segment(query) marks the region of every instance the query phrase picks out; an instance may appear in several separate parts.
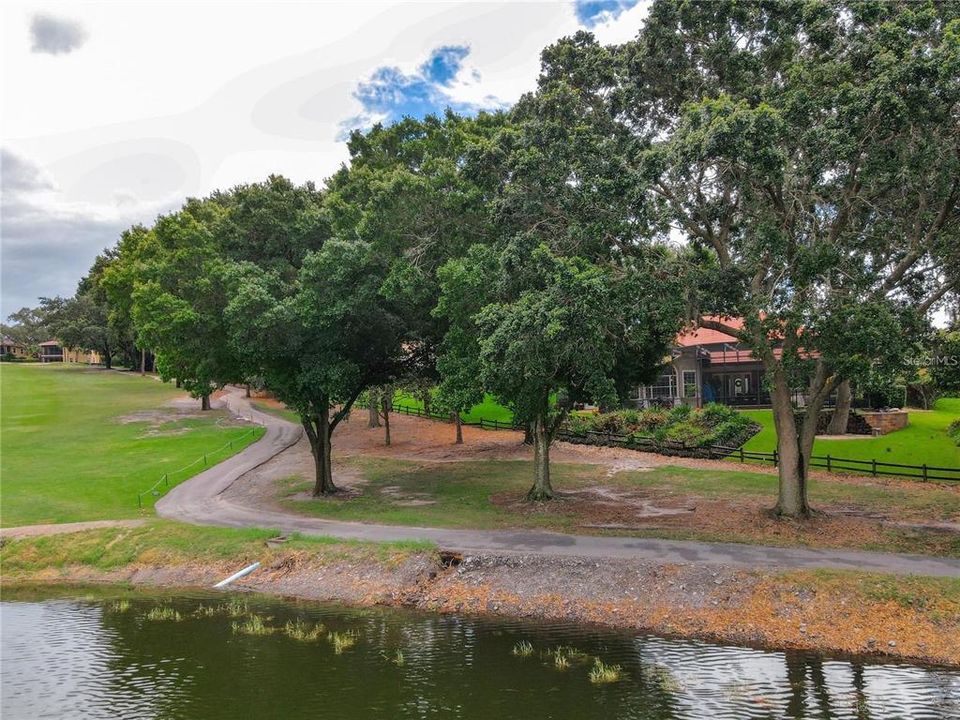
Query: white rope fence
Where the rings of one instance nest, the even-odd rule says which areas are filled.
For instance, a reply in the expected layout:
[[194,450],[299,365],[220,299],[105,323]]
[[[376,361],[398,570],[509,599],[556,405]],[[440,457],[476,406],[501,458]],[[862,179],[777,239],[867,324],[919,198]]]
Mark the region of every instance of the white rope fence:
[[143,509],[142,498],[151,494],[155,497],[160,495],[159,488],[161,484],[168,488],[170,481],[170,476],[174,476],[189,469],[202,462],[205,467],[209,464],[209,457],[214,455],[227,449],[233,449],[235,443],[238,443],[256,432],[261,428],[255,427],[250,429],[242,435],[229,441],[229,442],[213,451],[206,452],[200,457],[194,461],[174,471],[164,473],[152,487],[147,490],[137,494],[137,498],[138,508]]

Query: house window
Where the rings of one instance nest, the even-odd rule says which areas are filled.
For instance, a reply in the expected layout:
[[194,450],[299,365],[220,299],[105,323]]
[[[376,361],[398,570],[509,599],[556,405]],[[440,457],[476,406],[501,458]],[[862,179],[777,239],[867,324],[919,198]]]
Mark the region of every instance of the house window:
[[652,399],[671,398],[676,397],[676,376],[673,372],[660,375],[653,385],[648,386],[648,398]]
[[695,398],[697,395],[697,390],[696,371],[686,370],[682,372],[683,380],[683,389],[685,398]]

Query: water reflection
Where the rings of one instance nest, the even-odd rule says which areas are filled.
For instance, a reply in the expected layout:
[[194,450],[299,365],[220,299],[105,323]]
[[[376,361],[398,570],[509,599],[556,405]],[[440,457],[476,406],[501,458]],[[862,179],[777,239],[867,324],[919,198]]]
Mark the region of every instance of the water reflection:
[[[381,611],[359,611],[248,598],[248,610],[266,621],[265,635],[235,633],[229,613],[197,613],[198,609],[224,602],[224,597],[134,597],[127,606],[107,599],[26,599],[0,604],[2,716],[8,718],[381,718],[646,718],[960,718],[960,673],[912,666],[841,661],[797,653],[779,653],[637,636],[588,628]],[[325,635],[313,641],[295,641],[280,631],[286,621],[298,619],[325,624]],[[620,682],[592,685],[587,674],[594,656],[622,667]],[[357,645],[336,655],[326,632],[357,632]],[[558,670],[549,652],[560,645],[581,650],[566,669]],[[150,620],[147,613],[158,606],[179,612],[180,620]],[[520,639],[532,643],[536,652],[521,659],[510,652]],[[399,649],[404,662],[394,662]]]

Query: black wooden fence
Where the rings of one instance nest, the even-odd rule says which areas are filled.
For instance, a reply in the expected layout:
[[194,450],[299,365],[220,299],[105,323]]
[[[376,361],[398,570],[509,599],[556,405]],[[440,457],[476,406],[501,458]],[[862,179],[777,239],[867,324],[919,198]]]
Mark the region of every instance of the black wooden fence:
[[[556,438],[570,443],[611,446],[682,457],[694,457],[712,459],[735,459],[742,463],[755,462],[777,466],[779,461],[777,450],[767,453],[720,445],[693,446],[681,441],[658,441],[653,436],[627,435],[589,431],[575,433],[567,429],[560,429]],[[859,460],[837,457],[828,454],[811,456],[810,466],[833,472],[849,472],[861,475],[901,477],[927,481],[947,481],[960,482],[960,468],[955,468],[928,465],[913,465],[883,462],[875,460]],[[409,406],[394,405],[392,410],[405,414],[452,423],[452,416]],[[464,425],[497,430],[502,429],[523,430],[522,426],[514,422],[481,419],[474,421],[461,421]]]

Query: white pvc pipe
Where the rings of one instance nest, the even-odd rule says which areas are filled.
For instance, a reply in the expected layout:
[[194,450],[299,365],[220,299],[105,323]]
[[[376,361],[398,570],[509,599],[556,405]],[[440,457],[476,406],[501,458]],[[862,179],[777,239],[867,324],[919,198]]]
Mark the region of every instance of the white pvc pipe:
[[248,566],[227,578],[216,584],[213,588],[221,588],[226,586],[234,581],[243,577],[251,573],[260,567],[260,562],[258,561]]

